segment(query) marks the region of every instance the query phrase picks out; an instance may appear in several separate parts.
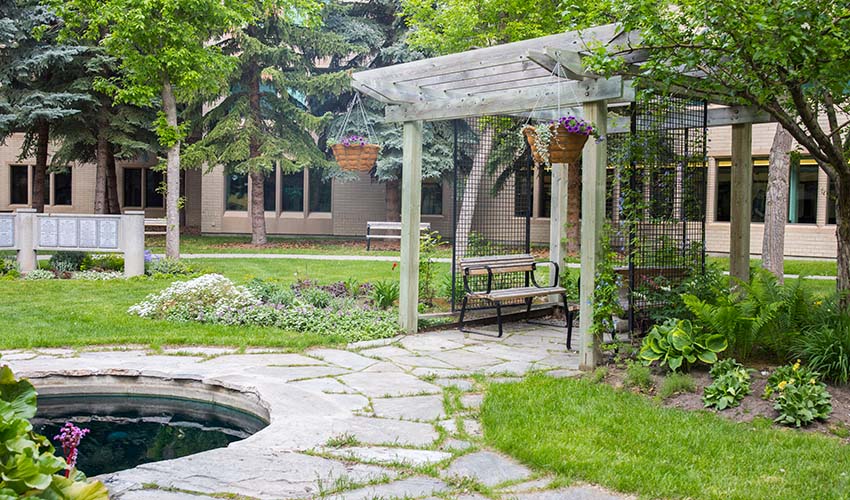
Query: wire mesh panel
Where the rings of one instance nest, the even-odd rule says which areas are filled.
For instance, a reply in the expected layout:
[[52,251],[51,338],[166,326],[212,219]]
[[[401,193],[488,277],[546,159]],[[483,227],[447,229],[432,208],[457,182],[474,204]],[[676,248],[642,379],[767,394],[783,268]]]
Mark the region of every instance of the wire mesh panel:
[[[452,309],[456,310],[463,292],[463,282],[458,267],[461,259],[468,257],[510,255],[530,252],[530,224],[532,211],[533,161],[517,132],[521,124],[517,119],[506,117],[479,117],[455,121],[454,215]],[[494,276],[493,289],[528,285],[522,272]],[[487,276],[469,278],[472,290],[486,289]],[[481,301],[471,300],[467,308],[480,308],[487,305]]]
[[706,103],[683,98],[668,96],[641,96],[631,108],[631,133],[609,136],[609,159],[615,176],[609,176],[609,191],[613,197],[608,212],[612,220],[612,247],[620,255],[621,261],[617,270],[628,285],[628,301],[629,325],[632,330],[642,321],[644,312],[664,302],[665,291],[691,274],[705,272],[705,209],[707,172],[706,155]]

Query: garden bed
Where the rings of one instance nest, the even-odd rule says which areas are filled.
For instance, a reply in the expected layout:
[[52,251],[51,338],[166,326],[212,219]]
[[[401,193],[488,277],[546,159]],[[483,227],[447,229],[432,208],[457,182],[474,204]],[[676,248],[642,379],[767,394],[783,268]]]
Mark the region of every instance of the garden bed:
[[[756,370],[751,373],[751,383],[752,393],[744,398],[739,406],[722,410],[706,409],[702,399],[704,390],[712,382],[706,367],[695,367],[689,374],[694,382],[694,392],[682,391],[662,400],[658,394],[660,388],[664,382],[665,376],[656,372],[651,374],[651,388],[645,389],[630,385],[625,367],[612,364],[606,367],[607,373],[604,381],[615,389],[623,389],[657,399],[664,407],[674,408],[691,411],[706,411],[736,422],[750,422],[759,417],[771,420],[775,419],[778,414],[774,407],[774,402],[762,398],[769,374],[777,367],[764,365],[756,366]],[[832,413],[827,421],[816,421],[801,430],[830,434],[841,438],[850,444],[850,386],[828,385],[828,390],[832,397]]]

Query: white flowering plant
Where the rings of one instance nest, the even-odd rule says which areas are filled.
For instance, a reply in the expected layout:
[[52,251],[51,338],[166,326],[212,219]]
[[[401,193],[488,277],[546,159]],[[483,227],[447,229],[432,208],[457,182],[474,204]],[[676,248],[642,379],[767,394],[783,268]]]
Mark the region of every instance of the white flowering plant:
[[[397,314],[392,311],[376,310],[344,294],[334,295],[332,291],[342,288],[336,285],[319,286],[313,282],[306,287],[303,282],[296,283],[297,293],[285,294],[280,285],[254,280],[247,286],[240,286],[223,276],[216,274],[207,274],[191,280],[174,282],[165,290],[148,296],[145,300],[129,308],[128,313],[147,318],[175,321],[189,321],[236,326],[253,326],[272,327],[296,332],[335,336],[348,341],[355,341],[391,337],[398,333]],[[323,298],[320,302],[314,296],[321,294]]]

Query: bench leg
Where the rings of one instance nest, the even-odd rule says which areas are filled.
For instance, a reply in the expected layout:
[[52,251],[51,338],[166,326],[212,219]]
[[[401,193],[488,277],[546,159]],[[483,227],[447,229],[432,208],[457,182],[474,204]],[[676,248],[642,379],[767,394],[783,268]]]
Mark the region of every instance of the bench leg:
[[527,298],[526,300],[525,298],[526,306],[526,312],[525,321],[528,322],[530,321],[530,315],[533,299],[531,298]]
[[495,302],[497,314],[498,332],[498,337],[502,338],[503,332],[503,325],[501,311],[501,303],[499,302]]
[[464,294],[464,296],[462,300],[462,304],[459,321],[459,329],[460,331],[464,331],[464,319],[468,300],[468,296]]
[[566,294],[563,294],[562,297],[564,305],[564,310],[566,322],[567,335],[566,344],[567,349],[571,349],[571,341],[573,325],[573,319],[574,321],[573,313],[569,307]]
[[371,240],[370,235],[368,230],[367,229],[366,242],[366,248],[367,252],[370,251]]

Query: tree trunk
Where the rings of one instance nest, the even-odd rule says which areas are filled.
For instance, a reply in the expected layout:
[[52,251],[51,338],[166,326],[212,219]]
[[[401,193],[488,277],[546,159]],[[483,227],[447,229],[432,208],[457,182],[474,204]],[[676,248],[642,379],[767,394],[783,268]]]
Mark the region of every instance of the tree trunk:
[[777,125],[776,131],[770,152],[763,241],[762,254],[762,266],[775,275],[781,284],[784,280],[784,251],[785,229],[788,218],[788,206],[790,163],[790,153],[793,139],[790,133],[784,129],[781,125]]
[[850,284],[850,175],[841,169],[842,175],[835,182],[838,196],[835,201],[836,219],[837,255],[837,275],[836,286],[842,308],[846,311],[850,306]]
[[[252,232],[252,245],[265,245],[267,241],[267,235],[265,219],[264,186],[265,172],[257,167],[250,172],[251,196],[250,212]],[[252,66],[248,69],[249,107],[253,126],[259,129],[262,125],[262,121],[260,97],[260,67]],[[250,138],[249,149],[249,157],[253,159],[261,156],[260,145],[260,139],[255,134]]]
[[121,214],[121,209],[118,196],[117,173],[116,163],[113,146],[109,143],[107,150],[106,181],[107,179],[107,205],[108,213],[113,214]]
[[98,119],[98,124],[96,152],[96,164],[95,193],[94,210],[95,214],[104,214],[109,213],[109,209],[107,199],[107,177],[109,149],[108,134],[108,124],[105,118],[105,110],[101,109]]
[[488,122],[481,131],[470,174],[467,176],[459,213],[456,234],[456,254],[459,259],[465,257],[470,238],[471,227],[482,179],[486,173],[487,165],[492,149],[494,132],[492,124]]
[[[172,259],[180,259],[180,237],[179,214],[180,182],[180,141],[178,140],[173,144],[167,145],[166,188],[166,257]],[[177,116],[177,108],[172,86],[168,77],[164,78],[162,91],[163,109],[168,126],[176,130],[178,125]]]
[[579,253],[580,249],[580,218],[581,196],[581,183],[580,164],[576,162],[567,166],[567,216],[565,236],[566,236],[566,252],[570,255],[575,255]]
[[400,187],[400,179],[386,181],[386,212],[385,216],[387,221],[397,222],[400,221],[401,202]]
[[45,202],[45,186],[47,174],[48,147],[49,139],[49,123],[45,121],[40,121],[38,125],[35,163],[33,175],[32,201],[31,207],[40,213],[44,212]]

